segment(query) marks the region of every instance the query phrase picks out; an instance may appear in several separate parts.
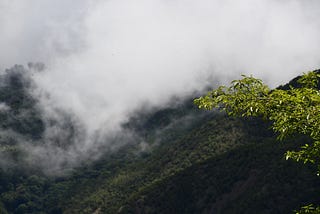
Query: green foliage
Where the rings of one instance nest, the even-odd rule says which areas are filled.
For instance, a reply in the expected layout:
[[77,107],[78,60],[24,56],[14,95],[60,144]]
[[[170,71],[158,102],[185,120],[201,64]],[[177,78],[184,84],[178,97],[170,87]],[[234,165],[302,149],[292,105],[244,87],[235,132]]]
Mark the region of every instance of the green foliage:
[[247,117],[253,116],[260,117],[272,121],[272,127],[275,132],[279,134],[278,138],[282,140],[283,138],[299,133],[310,137],[314,141],[311,145],[307,144],[301,147],[301,151],[287,151],[286,158],[291,158],[297,161],[309,162],[319,164],[320,158],[320,128],[320,91],[316,87],[318,83],[319,74],[313,72],[309,72],[301,77],[298,81],[303,87],[297,88],[292,87],[288,90],[277,89],[271,90],[260,80],[252,77],[245,76],[240,80],[234,80],[229,87],[222,86],[217,89],[210,92],[205,96],[195,100],[195,103],[201,108],[208,109],[217,108],[221,108],[226,111],[229,115]]
[[129,213],[140,208],[140,213],[243,213],[251,214],[262,213],[289,213],[293,208],[298,208],[302,201],[307,200],[314,201],[320,192],[313,186],[319,186],[320,182],[317,177],[312,175],[312,169],[290,162],[284,160],[280,155],[287,149],[293,147],[296,142],[276,145],[272,139],[265,138],[261,143],[255,143],[243,144],[233,149],[202,162],[196,163],[189,167],[171,176],[149,185],[143,189],[130,200],[125,211],[120,213]]
[[[0,170],[0,213],[152,213],[257,213],[257,209],[263,213],[286,213],[298,208],[307,201],[317,203],[319,192],[320,180],[311,173],[315,170],[314,164],[307,167],[284,160],[282,155],[285,151],[298,149],[302,142],[309,144],[310,139],[300,138],[276,145],[274,133],[268,129],[268,124],[259,119],[252,118],[248,119],[229,117],[218,112],[199,111],[188,99],[185,103],[149,112],[143,111],[123,127],[135,132],[139,137],[114,152],[106,152],[99,161],[85,163],[68,176],[52,178],[47,177],[37,170],[23,165],[23,162],[16,162],[20,166]],[[11,109],[0,113],[0,126],[4,129],[11,129],[25,137],[37,140],[41,138],[44,128],[40,113],[36,107],[36,101],[28,92],[28,81],[24,80],[21,67],[17,67],[7,78],[6,84],[0,85],[0,101],[6,103]],[[10,154],[13,160],[19,160],[24,154],[11,144],[8,139],[1,138],[1,155]],[[261,82],[249,79],[255,87],[265,90],[265,94],[255,94],[264,97],[271,91]],[[240,83],[234,82],[236,90],[243,93],[247,91],[245,82]],[[243,97],[236,102],[241,104],[247,98]],[[73,125],[71,120],[66,126]],[[139,142],[143,142],[143,150]],[[256,105],[252,99],[251,105]]]
[[319,214],[320,212],[320,207],[314,207],[314,205],[313,204],[309,204],[311,205],[303,206],[299,211],[295,211],[296,214]]
[[[154,139],[155,132],[148,132],[144,139],[148,144],[153,145],[151,150],[141,155],[139,146],[133,143],[127,145],[114,153],[108,153],[99,161],[76,169],[71,176],[53,179],[42,176],[35,172],[27,172],[38,176],[24,175],[21,171],[0,173],[1,185],[1,195],[0,199],[9,213],[138,213],[159,213],[209,213],[213,204],[215,210],[224,210],[219,213],[257,213],[256,210],[266,210],[266,213],[287,213],[307,201],[315,203],[319,192],[314,186],[320,186],[319,180],[312,174],[313,168],[306,168],[284,160],[281,154],[288,149],[299,148],[293,143],[276,145],[271,131],[267,129],[268,125],[259,120],[250,120],[228,117],[218,112],[212,113],[206,113],[199,123],[192,123],[182,130],[185,120],[170,126],[166,131],[156,135],[158,140],[165,139],[158,144],[152,144],[150,139]],[[178,129],[180,137],[167,139],[167,133],[176,133]],[[239,188],[249,182],[248,188]],[[251,180],[253,170],[255,180]],[[199,110],[199,115],[205,113]]]
[[[290,158],[299,162],[316,164],[318,167],[317,175],[320,175],[320,92],[317,87],[320,74],[316,72],[307,72],[296,81],[300,87],[295,88],[290,85],[288,90],[278,89],[270,90],[261,80],[251,77],[245,76],[241,79],[232,81],[230,87],[222,86],[217,89],[210,92],[205,96],[194,100],[198,107],[206,109],[220,108],[228,113],[228,115],[246,117],[260,117],[272,121],[272,128],[278,135],[278,139],[282,140],[286,137],[298,134],[302,134],[311,138],[313,143],[302,145],[298,151],[286,151],[286,159]],[[314,208],[311,206],[306,206],[301,209],[300,213],[319,213],[320,207]]]

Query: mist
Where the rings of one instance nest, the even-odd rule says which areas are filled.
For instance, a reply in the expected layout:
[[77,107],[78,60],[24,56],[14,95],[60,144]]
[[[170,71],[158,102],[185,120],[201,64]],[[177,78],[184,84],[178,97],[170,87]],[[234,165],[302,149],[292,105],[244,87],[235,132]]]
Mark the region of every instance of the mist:
[[[315,0],[242,0],[238,1],[224,0],[200,0],[196,1],[186,0],[119,0],[97,1],[71,0],[67,1],[31,0],[27,1],[9,0],[1,0],[0,5],[0,25],[1,29],[0,44],[0,69],[2,70],[15,64],[26,64],[30,62],[43,62],[46,66],[45,71],[31,73],[36,86],[32,93],[38,97],[45,118],[61,117],[61,111],[70,113],[77,123],[82,136],[65,150],[58,148],[59,159],[65,162],[75,163],[86,156],[98,155],[100,146],[114,146],[109,139],[122,132],[122,126],[138,109],[169,106],[173,96],[185,97],[196,91],[201,91],[208,86],[238,78],[243,74],[250,74],[263,79],[273,87],[284,83],[302,72],[319,68],[320,60],[320,2]],[[35,157],[48,158],[46,151],[55,151],[51,143],[46,146],[28,148]],[[47,133],[59,133],[63,128],[47,126]],[[54,162],[57,158],[51,152],[50,161]]]

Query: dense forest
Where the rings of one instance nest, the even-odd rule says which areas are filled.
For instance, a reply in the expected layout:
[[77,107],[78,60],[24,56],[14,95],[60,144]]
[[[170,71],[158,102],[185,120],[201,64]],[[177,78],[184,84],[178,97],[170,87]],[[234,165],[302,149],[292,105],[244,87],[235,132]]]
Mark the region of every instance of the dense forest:
[[[35,144],[46,143],[42,140],[47,125],[37,99],[32,92],[33,82],[28,77],[29,69],[16,65],[0,77],[0,153],[1,157],[0,182],[0,213],[155,213],[290,213],[309,203],[319,204],[320,180],[315,173],[315,166],[286,160],[284,156],[285,151],[298,148],[306,142],[311,140],[303,136],[295,136],[280,142],[276,140],[276,136],[269,127],[269,123],[259,119],[230,117],[218,111],[202,111],[193,105],[193,96],[171,106],[147,111],[136,112],[127,123],[123,124],[123,132],[134,132],[138,136],[117,149],[105,152],[100,159],[92,161],[84,161],[67,173],[55,175],[47,175],[42,169],[25,161],[25,151],[21,148],[21,144]],[[62,147],[72,140],[73,121],[67,121],[66,129],[72,133],[60,143]],[[145,146],[141,149],[141,140]],[[294,86],[295,80],[289,83]]]

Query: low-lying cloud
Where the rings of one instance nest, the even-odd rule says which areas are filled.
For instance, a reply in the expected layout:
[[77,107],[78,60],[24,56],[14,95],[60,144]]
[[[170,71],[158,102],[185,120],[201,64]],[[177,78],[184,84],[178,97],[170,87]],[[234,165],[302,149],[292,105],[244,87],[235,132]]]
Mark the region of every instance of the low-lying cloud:
[[[251,74],[264,79],[273,86],[285,82],[301,72],[318,68],[320,63],[320,19],[320,2],[315,0],[300,1],[296,0],[242,0],[238,1],[224,0],[200,0],[196,1],[186,0],[119,0],[97,1],[72,0],[68,1],[30,0],[30,1],[6,0],[0,2],[0,26],[2,30],[0,38],[0,68],[9,67],[15,63],[24,64],[30,61],[43,61],[46,65],[46,71],[33,74],[33,78],[37,85],[37,96],[41,98],[41,103],[46,113],[54,115],[57,108],[73,114],[80,121],[87,139],[81,147],[86,151],[94,147],[95,135],[106,136],[121,130],[121,124],[127,120],[131,114],[141,107],[167,105],[172,96],[185,96],[219,79],[223,81],[233,78],[239,78],[239,74]],[[109,142],[99,140],[100,144]]]

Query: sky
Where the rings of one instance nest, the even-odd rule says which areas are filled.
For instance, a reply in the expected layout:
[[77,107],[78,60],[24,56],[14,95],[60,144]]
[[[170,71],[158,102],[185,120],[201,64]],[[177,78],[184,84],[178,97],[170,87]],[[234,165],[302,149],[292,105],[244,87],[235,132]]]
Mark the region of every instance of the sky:
[[106,135],[120,131],[122,123],[126,122],[131,115],[140,108],[170,105],[173,96],[186,96],[195,91],[200,91],[209,84],[224,83],[232,79],[240,78],[240,74],[251,74],[264,80],[273,87],[286,82],[297,75],[320,67],[320,1],[316,0],[196,0],[91,0],[24,0],[0,0],[0,71],[19,63],[25,65],[29,62],[42,62],[46,64],[46,70],[32,76],[37,85],[36,94],[41,101],[41,106],[47,114],[54,115],[55,109],[59,108],[71,113],[84,125],[88,140],[80,146],[86,151],[92,147],[92,134],[103,131]]

